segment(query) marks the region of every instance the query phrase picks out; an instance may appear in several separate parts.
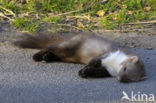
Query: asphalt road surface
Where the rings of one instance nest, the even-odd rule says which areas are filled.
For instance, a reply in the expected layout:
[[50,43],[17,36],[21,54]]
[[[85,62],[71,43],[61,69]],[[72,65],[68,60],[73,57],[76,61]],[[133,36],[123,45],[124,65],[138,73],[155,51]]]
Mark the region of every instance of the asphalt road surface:
[[145,81],[133,83],[122,83],[118,82],[116,78],[112,78],[90,79],[83,79],[78,76],[78,72],[84,65],[75,64],[61,63],[46,63],[42,62],[38,63],[32,60],[32,55],[38,50],[24,49],[20,49],[12,45],[11,42],[14,38],[15,33],[1,31],[0,34],[0,103],[106,103],[110,102],[115,103],[124,102],[128,100],[121,101],[123,94],[123,90],[131,98],[132,92],[137,96],[144,94],[148,95],[149,98],[151,93],[156,98],[156,49],[149,50],[145,49],[132,49],[135,53],[139,55],[144,61],[147,73],[147,78]]

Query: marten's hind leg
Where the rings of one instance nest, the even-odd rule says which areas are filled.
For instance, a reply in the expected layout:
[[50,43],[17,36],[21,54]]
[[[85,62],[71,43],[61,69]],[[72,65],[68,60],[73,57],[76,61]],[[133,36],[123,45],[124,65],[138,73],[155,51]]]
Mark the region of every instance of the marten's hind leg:
[[80,61],[79,54],[77,52],[81,46],[82,41],[83,37],[78,35],[78,36],[75,37],[67,41],[64,41],[60,43],[56,44],[49,45],[48,47],[42,50],[34,55],[33,58],[35,61],[39,61],[54,62],[59,62],[57,61],[72,63],[80,63],[79,59]]
[[67,42],[62,42],[64,43],[54,45],[50,45],[50,46],[44,49],[43,49],[39,52],[35,54],[34,55],[33,57],[34,61],[38,61],[39,63],[39,61],[52,62],[66,62],[70,63],[68,62],[72,63],[70,62],[75,63],[79,63],[79,58],[76,52],[79,47],[80,44],[77,42],[75,43],[71,42],[73,43]]

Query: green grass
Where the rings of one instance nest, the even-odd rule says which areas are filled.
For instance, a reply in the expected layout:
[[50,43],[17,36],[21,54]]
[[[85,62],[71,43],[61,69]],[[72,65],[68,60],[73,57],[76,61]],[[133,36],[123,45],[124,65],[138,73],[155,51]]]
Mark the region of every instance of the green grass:
[[36,32],[39,31],[40,27],[38,22],[37,24],[33,19],[29,18],[16,18],[15,21],[12,22],[12,25],[16,26],[18,29],[21,29],[32,32]]
[[59,22],[61,19],[61,17],[59,16],[55,17],[48,17],[44,18],[44,20],[43,21],[55,23],[55,24],[59,23]]
[[[106,29],[118,29],[119,25],[121,25],[132,22],[138,22],[146,20],[152,20],[156,15],[156,1],[154,0],[109,0],[105,3],[101,3],[102,0],[28,0],[29,2],[24,1],[26,0],[0,0],[0,6],[1,6],[12,11],[16,14],[16,16],[11,24],[22,30],[22,29],[25,30],[33,32],[39,31],[41,22],[42,23],[46,23],[46,22],[54,24],[52,25],[63,24],[69,24],[72,26],[71,27],[76,25],[78,28],[86,30],[94,29],[95,27],[97,28],[98,26],[103,28]],[[76,24],[72,24],[67,17],[68,16],[87,16],[90,15],[90,19],[86,19],[82,20],[84,18],[70,18]],[[74,12],[67,15],[62,15],[56,16],[56,15],[68,12],[70,12],[71,11],[76,11],[78,12]],[[105,13],[101,17],[100,15],[96,13],[101,10]],[[81,26],[77,25],[78,22],[81,22],[83,24]],[[20,16],[20,15],[28,13],[28,15],[22,16]],[[94,18],[98,18],[98,21],[94,19]],[[38,15],[39,17],[38,18],[34,15]],[[2,11],[0,7],[0,12]],[[84,21],[88,21],[86,22],[84,24]]]

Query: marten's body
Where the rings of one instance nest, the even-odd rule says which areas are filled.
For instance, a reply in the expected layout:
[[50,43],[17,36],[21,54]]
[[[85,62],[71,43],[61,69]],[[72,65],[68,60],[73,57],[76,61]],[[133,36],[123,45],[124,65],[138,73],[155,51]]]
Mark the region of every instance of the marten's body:
[[37,53],[32,58],[36,61],[56,62],[60,62],[79,63],[88,65],[78,72],[81,77],[103,77],[114,76],[118,78],[118,80],[125,82],[136,81],[137,81],[141,80],[145,78],[145,71],[144,66],[141,60],[135,54],[116,46],[111,42],[100,36],[96,35],[92,33],[84,33],[82,34],[78,34],[68,40],[58,39],[57,38],[58,42],[54,42],[54,38],[49,38],[43,35],[41,36],[35,36],[27,35],[21,40],[16,42],[15,44],[21,47],[26,48],[32,48],[41,49],[41,51]]

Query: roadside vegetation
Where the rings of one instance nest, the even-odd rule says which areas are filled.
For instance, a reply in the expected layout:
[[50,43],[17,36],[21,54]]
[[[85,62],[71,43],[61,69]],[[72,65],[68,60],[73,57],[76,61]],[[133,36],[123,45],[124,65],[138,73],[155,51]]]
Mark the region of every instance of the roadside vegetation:
[[122,29],[121,28],[122,26],[134,23],[153,21],[155,22],[156,18],[156,1],[154,0],[0,0],[0,21],[7,21],[20,30],[23,30],[33,32],[37,32],[44,28],[52,32],[62,31],[75,30],[91,30],[99,28],[110,30]]

